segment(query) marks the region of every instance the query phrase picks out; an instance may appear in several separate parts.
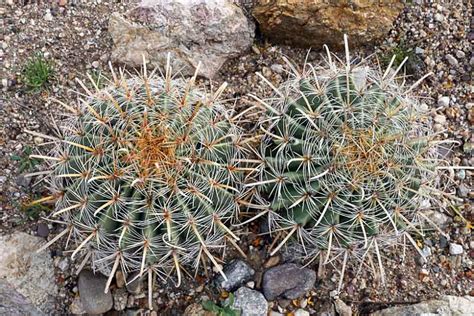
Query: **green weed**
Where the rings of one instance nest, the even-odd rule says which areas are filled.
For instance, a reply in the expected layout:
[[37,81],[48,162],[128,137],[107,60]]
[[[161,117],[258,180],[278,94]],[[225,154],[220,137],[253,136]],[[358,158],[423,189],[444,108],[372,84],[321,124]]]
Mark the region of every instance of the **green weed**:
[[41,161],[37,159],[32,158],[28,157],[32,154],[32,147],[28,146],[26,146],[21,154],[22,155],[12,155],[11,158],[14,161],[18,161],[19,163],[18,171],[21,173],[25,171],[30,171],[34,169],[37,165],[41,163]]
[[203,308],[207,311],[214,312],[218,316],[238,316],[240,315],[240,311],[233,309],[232,306],[234,302],[235,298],[233,294],[231,292],[228,299],[220,306],[210,300],[204,301],[202,304]]
[[35,93],[41,92],[43,90],[48,88],[54,75],[54,70],[53,63],[45,59],[42,53],[35,53],[27,62],[24,67],[22,73],[22,81],[28,91]]

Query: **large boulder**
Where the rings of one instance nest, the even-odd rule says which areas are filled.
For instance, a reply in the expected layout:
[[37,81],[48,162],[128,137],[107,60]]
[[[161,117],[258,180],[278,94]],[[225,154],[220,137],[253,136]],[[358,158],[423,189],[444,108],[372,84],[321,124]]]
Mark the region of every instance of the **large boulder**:
[[421,315],[454,316],[461,316],[474,315],[474,297],[468,296],[463,297],[451,296],[444,296],[439,299],[422,302],[417,304],[397,306],[385,309],[372,313],[371,316],[386,316],[397,315],[402,316]]
[[39,253],[35,252],[45,244],[44,239],[26,234],[22,232],[18,232],[10,235],[0,236],[0,279],[9,283],[11,287],[28,301],[46,314],[53,313],[55,308],[54,304],[58,290],[55,282],[54,267],[53,261],[49,253],[45,251]]
[[274,42],[300,47],[313,47],[317,49],[321,48],[324,43],[334,50],[343,48],[343,34],[349,35],[351,46],[361,46],[370,44],[387,34],[396,18],[404,7],[403,0],[387,0],[383,1],[361,0],[348,1],[338,0],[326,1],[322,0],[306,1],[282,0],[258,0],[252,12],[265,36]]
[[27,315],[34,316],[41,316],[46,315],[39,310],[28,301],[24,296],[19,293],[8,283],[1,279],[0,280],[0,315],[19,316]]
[[247,19],[242,10],[230,0],[178,0],[174,1],[164,0],[143,0],[138,6],[127,13],[125,18],[117,13],[112,14],[109,21],[109,32],[113,40],[114,46],[111,57],[113,61],[135,67],[143,65],[143,57],[154,66],[164,67],[169,53],[173,69],[179,69],[185,74],[190,75],[194,73],[199,62],[201,62],[199,74],[209,78],[213,77],[225,61],[229,58],[237,56],[249,48],[252,44],[254,36],[254,25]]

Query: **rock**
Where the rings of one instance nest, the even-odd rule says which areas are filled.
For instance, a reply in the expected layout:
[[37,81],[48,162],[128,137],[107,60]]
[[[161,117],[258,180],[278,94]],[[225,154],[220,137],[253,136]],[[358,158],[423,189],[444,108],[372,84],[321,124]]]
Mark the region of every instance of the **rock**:
[[438,13],[437,12],[434,16],[435,20],[439,22],[443,22],[444,20],[444,16],[442,14]]
[[47,11],[43,18],[44,18],[44,20],[48,21],[52,21],[53,19],[53,17],[50,11],[51,10],[47,10]]
[[294,312],[294,316],[310,316],[310,313],[307,311],[303,309],[298,309]]
[[456,53],[456,57],[460,59],[464,59],[466,55],[464,51],[460,50],[457,50]]
[[425,50],[419,47],[416,47],[415,50],[415,54],[419,55],[423,55],[424,51]]
[[122,271],[120,270],[118,271],[117,271],[115,275],[116,283],[117,287],[119,288],[123,288],[125,286],[126,280],[125,282],[125,277]]
[[437,99],[439,100],[437,102],[438,106],[444,107],[448,107],[450,102],[450,100],[449,96],[443,96]]
[[126,284],[127,291],[132,294],[139,294],[142,290],[143,279],[140,277],[138,277],[139,272],[133,272],[129,277]]
[[474,310],[474,297],[468,296],[461,297],[451,296],[443,296],[437,300],[431,300],[411,305],[405,305],[392,307],[371,313],[370,316],[387,316],[398,315],[402,316],[415,315],[428,315],[451,316],[459,316],[472,315],[472,311]]
[[104,291],[107,280],[104,276],[99,274],[95,274],[89,270],[84,270],[79,274],[78,281],[78,287],[81,300],[85,311],[90,314],[99,314],[104,313],[108,311],[112,308],[113,304],[112,295],[110,292],[104,293]]
[[448,53],[445,57],[448,62],[451,66],[458,66],[458,61],[453,55],[449,54]]
[[28,188],[31,182],[32,177],[26,177],[23,175],[19,175],[16,179],[16,184],[22,187],[27,188]]
[[421,252],[424,258],[426,258],[432,255],[432,252],[430,247],[426,246],[424,246],[421,250]]
[[236,297],[232,306],[235,309],[241,311],[240,316],[266,316],[268,311],[268,304],[263,294],[257,291],[250,289],[246,287],[242,287],[234,293]]
[[81,315],[86,314],[86,312],[83,307],[81,299],[78,297],[76,297],[72,302],[69,307],[69,311],[74,315]]
[[439,115],[435,115],[434,120],[436,123],[441,124],[445,124],[446,122],[446,117],[443,115],[437,114]]
[[128,296],[127,290],[123,288],[119,288],[114,290],[112,294],[113,298],[113,305],[115,310],[117,311],[121,311],[125,309],[127,304]]
[[37,236],[42,237],[44,238],[48,236],[50,232],[49,229],[48,225],[45,223],[39,223],[37,226],[37,231],[36,229]]
[[250,280],[255,273],[254,269],[252,269],[246,262],[236,259],[238,260],[234,260],[224,267],[224,273],[228,279],[226,280],[220,275],[218,276],[217,281],[220,286],[227,291],[234,291],[246,282]]
[[304,268],[296,264],[288,263],[271,268],[264,273],[263,280],[263,293],[268,300],[273,300],[280,296],[290,299],[295,299],[303,295],[314,286],[316,279],[316,274],[312,269]]
[[183,74],[189,75],[194,73],[197,66],[201,61],[199,74],[208,78],[212,78],[228,58],[236,57],[251,47],[254,35],[254,27],[246,17],[241,9],[230,0],[213,0],[209,1],[195,0],[162,1],[156,0],[144,0],[137,6],[126,14],[132,21],[125,19],[117,13],[112,14],[109,21],[109,31],[114,42],[114,46],[111,56],[112,60],[134,67],[143,65],[143,56],[154,66],[164,67],[169,53],[173,70],[181,69]]
[[10,235],[0,236],[0,279],[9,283],[15,291],[22,295],[37,308],[46,314],[50,314],[54,309],[54,305],[55,297],[58,291],[55,281],[54,268],[54,264],[52,259],[47,251],[38,253],[36,252],[45,242],[42,238],[34,236],[21,232],[17,232]]
[[445,227],[452,222],[452,218],[441,212],[436,210],[428,210],[423,212],[425,213],[424,214],[430,218],[438,227],[443,228]]
[[463,246],[455,243],[450,243],[449,246],[449,253],[452,255],[458,255],[462,254],[464,250],[463,251]]
[[0,279],[0,315],[18,316],[27,315],[39,316],[46,315],[39,310],[27,300],[24,296],[19,293],[8,283],[2,279]]
[[64,272],[65,271],[69,268],[69,259],[70,258],[66,257],[61,260],[59,260],[56,266],[62,271]]
[[458,186],[458,193],[459,197],[465,198],[468,197],[470,191],[469,187],[468,187],[463,183]]
[[364,46],[370,44],[386,35],[391,28],[393,22],[404,7],[403,1],[399,0],[373,1],[357,1],[349,5],[344,1],[294,1],[288,0],[274,1],[258,0],[252,12],[257,21],[262,32],[273,42],[300,47],[313,47],[319,50],[325,43],[333,49],[343,48],[343,33],[348,35],[351,46]]

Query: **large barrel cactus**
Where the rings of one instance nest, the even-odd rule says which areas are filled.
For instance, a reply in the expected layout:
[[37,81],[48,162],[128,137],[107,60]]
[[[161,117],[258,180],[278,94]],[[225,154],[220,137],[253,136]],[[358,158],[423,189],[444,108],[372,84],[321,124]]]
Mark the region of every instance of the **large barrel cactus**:
[[434,180],[435,161],[432,156],[429,132],[417,103],[410,95],[410,90],[420,82],[409,88],[403,88],[403,79],[396,78],[401,66],[396,70],[388,69],[385,73],[361,63],[356,65],[350,62],[348,51],[346,62],[332,61],[337,58],[328,52],[326,65],[315,67],[307,63],[299,73],[294,66],[289,80],[277,88],[262,77],[274,90],[274,96],[265,100],[254,97],[266,110],[267,115],[261,127],[263,138],[260,152],[261,161],[259,178],[246,185],[256,188],[268,204],[268,209],[258,215],[267,214],[271,227],[270,231],[281,238],[273,250],[273,254],[289,242],[297,248],[306,260],[320,259],[322,264],[341,259],[343,271],[350,256],[361,260],[369,258],[375,253],[382,272],[380,251],[388,245],[393,245],[401,235],[408,241],[415,242],[408,232],[417,231],[420,218],[430,221],[422,212],[422,205],[431,194],[430,182]]
[[171,76],[171,70],[167,67],[165,75],[147,74],[146,68],[140,76],[114,76],[108,87],[92,91],[81,83],[87,94],[82,97],[78,108],[62,104],[71,112],[69,118],[59,125],[59,137],[42,136],[54,141],[54,151],[48,155],[32,155],[52,162],[47,178],[51,183],[53,195],[41,200],[56,199],[54,217],[61,217],[68,227],[59,237],[66,234],[71,235],[77,247],[71,255],[91,258],[93,265],[110,273],[109,284],[117,268],[121,267],[127,275],[148,273],[149,278],[177,275],[178,284],[181,279],[183,265],[192,264],[197,268],[203,261],[210,260],[222,274],[221,265],[217,257],[213,256],[212,250],[223,246],[227,237],[237,239],[228,227],[236,215],[238,196],[241,189],[241,171],[237,165],[242,152],[241,142],[241,130],[235,125],[230,112],[219,99],[225,84],[211,95],[195,85],[195,77],[188,80]]

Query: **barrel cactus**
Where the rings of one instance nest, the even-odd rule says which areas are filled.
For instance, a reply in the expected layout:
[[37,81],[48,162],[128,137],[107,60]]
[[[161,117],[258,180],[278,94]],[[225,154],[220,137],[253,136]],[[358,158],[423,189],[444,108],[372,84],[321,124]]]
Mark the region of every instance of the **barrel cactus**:
[[289,80],[277,88],[262,76],[264,81],[273,88],[274,95],[266,100],[253,96],[267,114],[261,126],[263,136],[260,152],[260,171],[257,177],[246,186],[256,188],[268,208],[255,217],[268,215],[270,231],[280,238],[273,250],[272,255],[287,244],[296,245],[303,258],[310,261],[319,258],[321,264],[342,261],[342,276],[349,258],[353,257],[360,260],[376,258],[374,266],[379,262],[382,281],[381,249],[394,244],[402,236],[409,242],[415,243],[412,232],[422,233],[419,226],[421,220],[432,222],[422,211],[427,199],[436,191],[431,185],[435,179],[435,163],[432,138],[416,99],[410,96],[410,92],[421,80],[411,87],[403,87],[404,80],[396,77],[402,66],[395,70],[389,67],[385,73],[362,62],[358,64],[351,63],[346,42],[346,62],[341,62],[327,50],[326,64],[317,67],[306,63],[300,73],[290,64],[293,70]]
[[90,258],[94,266],[110,274],[109,285],[118,267],[127,275],[148,274],[149,280],[174,274],[179,285],[183,272],[182,266],[192,263],[196,268],[204,261],[210,260],[222,274],[221,263],[212,253],[213,249],[222,247],[227,239],[239,239],[229,228],[236,215],[242,177],[238,162],[244,150],[241,144],[241,132],[230,112],[220,100],[225,84],[211,95],[195,84],[195,77],[188,80],[171,74],[169,65],[164,75],[148,74],[145,67],[140,75],[130,76],[114,74],[109,86],[92,91],[80,82],[86,92],[77,108],[64,104],[70,115],[58,128],[60,137],[41,135],[55,143],[54,149],[49,155],[32,155],[51,162],[47,177],[52,189],[52,195],[41,200],[55,200],[54,217],[61,218],[69,227],[52,241],[69,234],[76,245],[72,258],[81,255],[86,259]]

